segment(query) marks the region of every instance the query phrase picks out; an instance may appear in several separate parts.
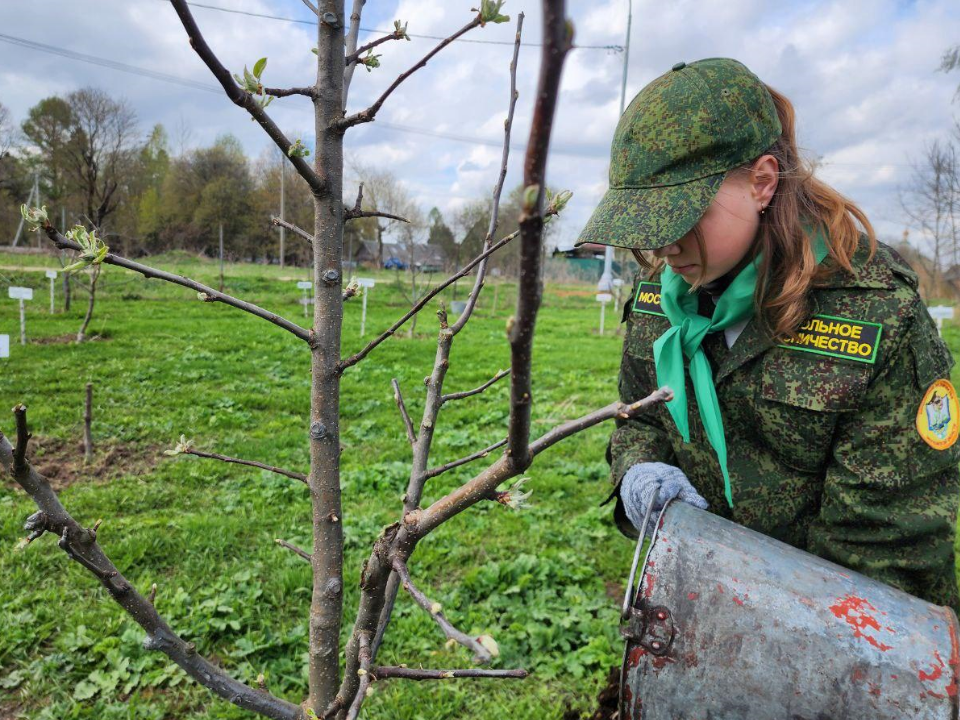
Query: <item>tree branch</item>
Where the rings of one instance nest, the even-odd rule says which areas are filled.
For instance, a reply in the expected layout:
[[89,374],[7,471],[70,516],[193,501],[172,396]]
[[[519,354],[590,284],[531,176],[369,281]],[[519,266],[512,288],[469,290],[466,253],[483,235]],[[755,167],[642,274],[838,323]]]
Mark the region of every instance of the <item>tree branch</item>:
[[473,669],[438,670],[426,669],[418,669],[403,667],[379,666],[373,669],[373,674],[379,679],[386,679],[391,678],[413,680],[417,681],[439,679],[476,678],[524,679],[529,675],[528,671],[522,669],[508,670]]
[[254,99],[252,95],[237,85],[230,73],[219,61],[204,39],[190,11],[186,0],[170,0],[188,35],[191,45],[219,82],[230,100],[238,106],[246,110],[263,128],[288,158],[291,163],[308,184],[315,195],[323,192],[325,183],[302,157],[291,156],[287,153],[293,144]]
[[[15,479],[31,497],[40,510],[28,520],[27,527],[36,538],[48,531],[60,537],[59,546],[66,554],[93,574],[122,608],[147,632],[144,648],[163,652],[197,682],[239,707],[278,720],[302,720],[301,708],[261,690],[247,686],[228,675],[197,652],[195,645],[180,638],[160,616],[149,599],[142,596],[113,565],[96,541],[96,533],[80,526],[64,507],[46,479],[26,462],[23,470],[14,474]],[[0,467],[13,472],[14,450],[0,432]],[[25,406],[18,405],[22,414],[25,425]]]
[[270,88],[264,87],[263,91],[266,95],[270,95],[278,98],[299,95],[305,96],[311,98],[315,98],[318,92],[315,86],[308,86],[306,87],[278,88]]
[[358,218],[373,217],[381,217],[408,223],[411,221],[398,215],[377,211],[356,211],[353,209],[348,209],[344,211],[344,222]]
[[356,50],[346,56],[345,61],[348,65],[356,62],[362,54],[388,41],[401,39],[404,36],[398,31],[394,31],[393,33],[383,36],[360,47]]
[[360,669],[358,673],[360,676],[359,688],[347,713],[346,720],[356,720],[363,702],[366,698],[367,690],[375,676],[371,675],[370,668],[371,660],[370,637],[368,633],[364,633],[360,638],[359,655]]
[[505,237],[479,255],[458,272],[434,288],[422,298],[402,317],[398,320],[386,331],[372,341],[360,351],[340,363],[339,368],[341,372],[360,361],[373,349],[392,335],[408,320],[419,311],[434,297],[447,287],[460,278],[466,275],[481,261],[504,246],[518,235],[519,230]]
[[363,195],[363,188],[364,182],[359,183],[357,199],[353,208],[344,209],[344,222],[353,219],[367,217],[383,217],[409,223],[410,221],[400,216],[375,210],[373,211],[363,211],[361,207]]
[[312,560],[311,555],[297,546],[279,538],[274,540],[278,545],[287,549],[293,552],[309,562]]
[[318,8],[309,0],[302,0],[303,2],[315,15],[319,15]]
[[291,478],[307,484],[307,475],[305,474],[265,464],[257,461],[253,461],[236,458],[214,453],[203,452],[192,448],[188,448],[181,451],[182,454],[188,454],[203,458],[219,460],[228,463],[233,463],[257,468],[265,470]]
[[399,557],[394,557],[392,564],[393,570],[398,574],[402,585],[418,605],[428,613],[443,631],[446,637],[474,652],[474,661],[483,664],[490,662],[492,655],[490,651],[476,639],[456,629],[443,614],[440,604],[430,601],[413,583],[406,565]]
[[[496,232],[498,225],[499,209],[502,192],[507,172],[511,133],[515,107],[518,96],[516,85],[517,66],[524,15],[521,11],[518,15],[513,54],[510,66],[510,95],[507,117],[504,124],[504,138],[500,171],[492,196],[493,200],[490,221],[484,243],[484,247],[488,247]],[[453,327],[454,335],[458,334],[468,321],[473,312],[484,283],[487,263],[483,262],[479,266],[473,287],[467,299],[466,305]]]
[[[308,342],[311,338],[310,332],[304,328],[258,306],[233,297],[208,286],[185,277],[152,268],[108,252],[102,262],[135,271],[149,278],[156,278],[191,289],[203,294],[202,299],[206,302],[220,302],[260,317]],[[60,249],[81,250],[80,245],[59,233],[53,225],[46,223],[44,229],[49,239]]]
[[[425,519],[441,522],[491,494],[501,482],[520,473],[523,469],[509,455],[505,454],[465,486],[478,493],[462,499],[458,494],[461,489],[430,506],[434,511],[430,516],[415,507],[409,510],[413,499],[407,496],[404,501],[405,514],[400,524],[387,528],[375,544],[373,551],[365,564],[361,580],[361,599],[351,638],[346,649],[346,672],[338,695],[352,700],[357,690],[355,678],[360,633],[378,631],[387,625],[392,597],[387,594],[395,587],[393,580],[396,576],[391,564],[393,558],[407,559],[416,547],[417,542],[436,526],[425,526]],[[541,57],[541,69],[537,92],[537,111],[534,116],[527,161],[543,170],[548,143],[541,141],[548,137],[558,88],[559,72],[565,58],[567,24],[563,0],[544,0],[544,45]],[[442,381],[452,336],[452,328],[441,329],[431,386],[435,376]],[[370,345],[340,365],[344,367],[357,362],[423,305],[421,304]],[[428,400],[421,431],[430,418],[427,411],[435,416],[440,397],[435,397],[433,404]],[[425,440],[422,433],[415,452],[415,467],[427,454],[418,447]],[[410,488],[422,487],[414,466],[411,473]],[[483,253],[469,268],[480,262],[501,244],[497,243]],[[534,238],[538,255],[540,235]],[[428,387],[429,392],[439,392],[439,387]],[[531,312],[535,319],[537,306]],[[518,372],[515,364],[511,371]]]
[[[365,4],[365,0],[353,0],[353,4],[350,19],[349,31],[346,38],[345,49],[347,57],[351,55],[356,51],[360,28],[359,28],[362,11]],[[344,67],[343,76],[343,83],[341,109],[345,114],[349,90],[356,64],[347,62]]]
[[[420,538],[470,506],[490,496],[497,486],[521,473],[524,468],[519,468],[508,453],[493,465],[459,488],[420,512],[414,520],[417,528],[408,527],[408,532],[413,532]],[[545,450],[564,439],[602,422],[617,417],[626,419],[636,416],[656,404],[672,399],[672,393],[667,387],[662,387],[641,400],[628,404],[617,401],[581,417],[562,424],[552,429],[530,444],[525,453],[531,460]]]
[[506,445],[507,439],[505,438],[473,454],[438,467],[427,470],[424,474],[424,479],[430,479],[450,470],[486,456],[495,449]]
[[448,401],[461,399],[481,393],[498,381],[510,374],[510,369],[499,371],[494,377],[477,388],[472,390],[448,394],[441,396],[441,404]]
[[[431,473],[427,468],[437,417],[442,405],[442,388],[449,362],[453,339],[466,322],[472,309],[469,305],[452,330],[448,325],[442,307],[438,314],[441,326],[433,369],[426,381],[428,389],[418,438],[413,447],[413,457],[407,491],[404,496],[403,517],[416,510],[419,506],[425,484]],[[375,659],[390,619],[399,585],[399,576],[384,562],[379,568],[388,574],[382,600],[380,604],[380,615],[371,651]],[[506,168],[508,149],[504,154],[501,165],[500,181],[494,192],[494,203],[498,203]],[[480,270],[471,296],[474,302],[483,284],[485,260],[480,260]],[[511,87],[510,109],[508,115],[505,142],[509,148],[509,127],[512,123],[512,111],[516,98],[516,91]],[[482,451],[474,457],[452,463],[435,470],[437,474],[484,455]],[[341,693],[348,697],[355,689],[347,684],[349,673],[341,689]],[[484,240],[484,250],[491,249],[492,230]],[[515,44],[511,75],[515,78],[517,48]],[[522,13],[518,20],[517,43],[519,40],[523,18]],[[348,669],[355,662],[348,646]]]
[[[537,91],[524,167],[524,204],[520,217],[521,249],[519,288],[514,324],[509,333],[511,349],[511,411],[508,435],[508,453],[521,472],[531,461],[528,446],[532,400],[531,373],[533,336],[542,294],[541,259],[544,220],[545,172],[548,148],[553,125],[563,64],[572,40],[572,31],[565,19],[564,0],[556,0],[545,4],[543,22],[543,52]],[[536,193],[535,202],[528,196]]]
[[416,64],[399,76],[390,86],[371,106],[364,110],[336,121],[336,127],[343,131],[355,125],[373,121],[382,104],[399,85],[417,70],[425,66],[430,59],[454,40],[481,24],[479,14],[455,33],[442,41]]
[[26,470],[27,466],[26,457],[26,452],[29,440],[31,436],[28,430],[26,416],[26,406],[22,404],[16,404],[13,409],[15,420],[17,436],[16,439],[16,447],[13,454],[13,463],[12,465],[15,478],[19,478]]
[[394,392],[394,398],[402,417],[405,427],[409,443],[413,445],[417,442],[412,422],[403,400],[398,381],[395,377],[391,382]]
[[276,216],[271,216],[271,223],[276,226],[281,226],[293,232],[312,244],[313,240],[313,236],[309,233],[301,228],[291,223]]

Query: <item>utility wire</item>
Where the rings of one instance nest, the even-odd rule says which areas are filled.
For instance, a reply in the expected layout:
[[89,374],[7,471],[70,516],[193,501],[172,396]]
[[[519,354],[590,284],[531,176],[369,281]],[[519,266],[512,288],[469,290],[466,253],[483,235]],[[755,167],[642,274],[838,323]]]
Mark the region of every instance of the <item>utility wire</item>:
[[[197,2],[187,1],[187,5],[194,7],[253,17],[306,25],[316,26],[317,20],[306,20],[241,10]],[[580,49],[603,50],[618,52],[622,52],[624,48],[618,45],[574,45],[571,49]],[[505,41],[459,38],[453,42],[463,42],[479,44],[505,45],[514,46],[514,41]],[[394,30],[385,30],[360,27],[360,31],[385,35],[393,34]],[[446,37],[408,33],[409,37],[436,40],[445,40]],[[542,47],[542,43],[521,42],[521,46],[534,47]]]
[[[159,72],[109,59],[68,50],[54,46],[0,33],[0,42],[5,42],[22,47],[104,67],[123,72],[209,92],[219,95],[223,94],[223,88],[181,77]],[[502,147],[502,141],[470,137],[451,133],[447,133],[391,123],[378,119],[369,126],[400,132],[439,138],[474,145],[485,145],[493,147]],[[582,157],[591,153],[567,151],[554,146],[553,153]],[[310,111],[288,104],[284,109]],[[525,146],[512,143],[510,147],[523,151]]]
[[222,88],[189,79],[172,75],[95,56],[68,50],[58,47],[21,38],[0,33],[0,41],[39,51],[57,55],[74,60],[88,63],[192,88],[221,94]]
[[[0,41],[27,48],[136,75],[183,86],[188,88],[222,95],[223,91],[221,87],[128,64],[100,57],[68,50],[58,47],[0,33]],[[380,127],[384,129],[405,133],[438,138],[468,144],[502,147],[502,140],[485,139],[397,124],[378,119],[374,123],[368,124],[365,129]],[[834,162],[826,161],[824,166],[909,166],[903,163],[874,163]],[[557,154],[576,157],[595,156],[586,148],[580,152],[552,145],[551,151]],[[524,151],[526,146],[511,142],[511,148]],[[301,110],[294,105],[284,105],[284,109]],[[603,149],[602,156],[607,152]]]

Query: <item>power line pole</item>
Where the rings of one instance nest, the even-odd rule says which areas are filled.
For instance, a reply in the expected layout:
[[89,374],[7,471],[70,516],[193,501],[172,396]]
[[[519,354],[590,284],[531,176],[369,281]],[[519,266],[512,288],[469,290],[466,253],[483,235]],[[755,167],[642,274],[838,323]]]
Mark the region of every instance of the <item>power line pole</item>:
[[[280,219],[285,220],[284,210],[285,208],[285,160],[281,155],[281,174],[280,178],[281,182],[280,203]],[[281,223],[280,230],[280,268],[283,269],[285,260],[285,228]]]
[[[631,28],[632,20],[632,0],[628,0],[628,16],[625,45],[620,104],[620,116],[622,116],[624,110],[627,79]],[[613,247],[608,244],[605,249],[603,273],[597,287],[599,292],[610,292],[613,286],[612,277]]]

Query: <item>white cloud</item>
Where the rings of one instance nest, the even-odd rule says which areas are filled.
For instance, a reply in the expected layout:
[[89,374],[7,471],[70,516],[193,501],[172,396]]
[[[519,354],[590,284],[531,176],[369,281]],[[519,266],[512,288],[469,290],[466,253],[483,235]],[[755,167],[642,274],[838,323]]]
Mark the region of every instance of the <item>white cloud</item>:
[[[677,61],[716,56],[736,57],[795,103],[801,143],[827,162],[822,176],[860,204],[879,227],[898,236],[904,220],[897,210],[897,188],[909,179],[909,159],[920,154],[924,141],[949,132],[960,105],[951,101],[960,77],[936,72],[942,52],[957,41],[960,7],[954,0],[807,0],[790,4],[745,0],[719,2],[635,0],[627,99]],[[389,97],[375,122],[347,133],[346,147],[366,161],[382,163],[403,179],[427,209],[435,204],[446,212],[473,197],[489,193],[498,172],[514,22],[473,30],[464,38],[502,41],[508,44],[452,43]],[[145,132],[155,122],[165,123],[172,137],[181,116],[191,124],[194,143],[209,143],[222,132],[234,132],[254,156],[269,142],[259,127],[220,93],[207,93],[0,43],[0,98],[18,121],[40,98],[92,83],[126,98],[136,109]],[[215,80],[187,43],[185,33],[168,3],[159,0],[76,2],[47,0],[38,13],[23,13],[16,3],[0,3],[0,24],[8,34],[183,77],[216,87]],[[560,230],[561,241],[572,242],[605,188],[610,143],[618,117],[623,55],[604,50],[576,49],[568,56],[548,172],[549,184],[575,191]],[[195,16],[207,39],[227,67],[236,71],[266,54],[268,82],[279,86],[308,84],[315,74],[312,30],[305,26],[195,8]],[[394,17],[408,22],[410,33],[445,36],[469,21],[475,0],[404,0],[367,6],[364,27],[389,28]],[[412,42],[387,42],[378,48],[382,67],[370,73],[357,69],[351,89],[350,112],[370,105],[402,71],[414,65],[438,41],[415,38]],[[626,0],[571,4],[578,46],[620,44],[624,41]],[[520,184],[540,52],[532,46],[521,49],[517,81],[519,91],[507,188]],[[310,102],[296,97],[274,102],[270,111],[293,137],[312,130]],[[299,0],[238,0],[231,8],[305,18],[309,15]],[[540,5],[532,0],[509,0],[505,9],[513,15],[524,11],[524,41],[539,41]],[[436,137],[435,132],[485,140],[495,146],[469,144]],[[402,132],[384,126],[387,122],[420,129],[421,133]]]

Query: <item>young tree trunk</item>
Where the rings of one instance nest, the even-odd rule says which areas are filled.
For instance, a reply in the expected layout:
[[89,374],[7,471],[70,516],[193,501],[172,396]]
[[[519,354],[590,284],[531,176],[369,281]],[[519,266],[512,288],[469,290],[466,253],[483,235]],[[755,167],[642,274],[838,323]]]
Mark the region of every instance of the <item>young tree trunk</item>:
[[100,270],[99,266],[95,266],[92,272],[89,293],[89,300],[86,313],[82,324],[77,335],[76,342],[81,343],[85,340],[87,328],[92,318],[95,303],[97,284],[99,278]]
[[62,275],[64,302],[64,312],[69,312],[71,299],[71,284],[70,273],[64,272]]
[[340,374],[339,370],[342,316],[342,271],[343,217],[342,194],[343,158],[343,131],[330,126],[342,115],[344,60],[342,27],[345,19],[343,0],[328,0],[317,5],[321,15],[332,12],[338,20],[336,28],[324,22],[318,23],[318,58],[317,97],[314,102],[316,142],[315,171],[324,181],[323,186],[314,196],[315,218],[313,252],[315,305],[311,344],[312,352],[311,421],[309,431],[311,464],[309,478],[313,510],[313,583],[309,625],[309,706],[320,715],[334,699],[339,686],[339,637],[342,613],[343,542],[341,516],[339,414]]
[[383,239],[382,239],[384,228],[383,224],[377,223],[376,227],[377,247],[377,268],[382,270],[384,261],[383,258]]

